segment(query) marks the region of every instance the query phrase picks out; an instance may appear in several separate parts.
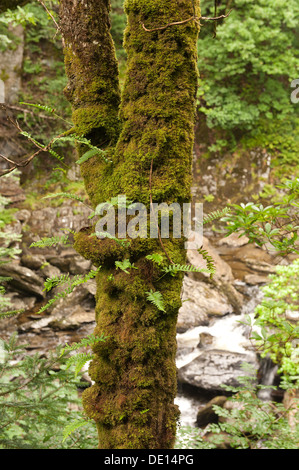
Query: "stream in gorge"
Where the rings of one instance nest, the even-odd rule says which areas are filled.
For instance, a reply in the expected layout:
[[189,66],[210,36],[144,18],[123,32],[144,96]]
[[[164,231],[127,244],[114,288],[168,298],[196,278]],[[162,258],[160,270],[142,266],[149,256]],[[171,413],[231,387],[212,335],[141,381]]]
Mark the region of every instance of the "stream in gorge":
[[[190,363],[208,349],[212,350],[234,352],[246,355],[252,347],[249,340],[249,327],[241,323],[245,321],[245,315],[249,315],[253,320],[255,307],[262,301],[263,294],[257,285],[247,288],[250,299],[244,306],[240,315],[232,314],[227,315],[218,319],[213,319],[210,326],[200,326],[189,329],[182,333],[177,334],[178,353],[176,362],[178,370]],[[181,426],[196,426],[196,419],[199,408],[207,403],[211,397],[207,398],[206,393],[200,389],[196,390],[193,386],[190,390],[184,390],[184,387],[179,382],[178,387],[178,393],[175,402],[179,407],[181,413],[180,422]],[[274,380],[277,369],[270,361],[265,360],[260,366],[260,383],[267,385],[272,385]],[[211,338],[211,343],[204,348],[199,347],[200,336],[203,333]],[[271,398],[271,389],[260,392],[259,398],[266,400]],[[252,350],[251,355],[256,355]]]

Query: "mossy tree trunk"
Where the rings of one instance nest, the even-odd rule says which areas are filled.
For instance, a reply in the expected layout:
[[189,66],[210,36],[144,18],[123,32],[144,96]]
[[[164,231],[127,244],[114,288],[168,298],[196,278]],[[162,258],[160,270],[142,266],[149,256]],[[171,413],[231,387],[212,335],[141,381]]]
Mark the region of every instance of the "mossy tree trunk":
[[[190,202],[192,149],[197,82],[196,49],[198,26],[194,21],[151,32],[144,31],[142,23],[149,29],[191,17],[195,11],[199,17],[199,0],[128,0],[124,3],[129,22],[124,36],[128,58],[125,83],[120,102],[117,66],[113,43],[110,35],[109,0],[61,0],[61,26],[65,43],[66,70],[69,80],[66,94],[73,107],[73,120],[77,133],[91,139],[92,143],[106,150],[113,163],[105,163],[96,155],[80,166],[89,198],[94,206],[120,194],[126,195],[127,199],[145,204],[150,212],[150,192],[155,203]],[[182,276],[162,275],[158,267],[146,258],[147,254],[158,253],[164,256],[166,266],[170,264],[158,239],[131,239],[129,246],[124,247],[113,240],[95,238],[88,229],[76,235],[75,246],[78,252],[101,268],[97,281],[96,310],[96,333],[109,337],[94,348],[96,357],[90,365],[90,375],[95,384],[84,392],[83,402],[87,415],[95,420],[99,436],[99,448],[114,449],[160,449],[173,447],[179,413],[174,401],[177,382],[175,359],[176,351],[176,323],[181,301]],[[164,248],[172,262],[183,264],[185,260],[184,238],[171,238],[163,240]],[[165,313],[148,301],[146,291],[161,291],[165,306]],[[138,269],[130,269],[127,273],[115,267],[115,262],[126,258]]]

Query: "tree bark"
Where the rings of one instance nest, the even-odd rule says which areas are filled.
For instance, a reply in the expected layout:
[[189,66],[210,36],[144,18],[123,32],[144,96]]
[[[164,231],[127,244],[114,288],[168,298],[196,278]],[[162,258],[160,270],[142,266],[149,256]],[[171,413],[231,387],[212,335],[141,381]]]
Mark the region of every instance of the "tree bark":
[[[106,150],[112,162],[107,164],[96,155],[80,166],[89,198],[94,206],[121,194],[126,195],[127,199],[144,204],[150,213],[150,201],[181,204],[190,201],[191,183],[191,168],[194,132],[195,102],[198,75],[196,46],[199,27],[194,21],[152,32],[145,32],[142,23],[149,29],[190,18],[193,14],[193,4],[199,17],[199,1],[179,0],[126,0],[125,6],[128,19],[125,40],[128,59],[125,83],[120,104],[116,59],[110,32],[109,14],[110,2],[106,0],[61,0],[61,28],[65,42],[66,69],[69,81],[66,93],[73,107],[73,119],[77,133],[91,139],[92,143]],[[108,338],[93,348],[96,356],[91,364],[89,372],[94,384],[83,393],[83,402],[86,413],[96,422],[99,436],[99,448],[114,449],[166,449],[174,446],[179,411],[174,401],[177,392],[176,355],[176,323],[181,301],[182,276],[162,275],[160,268],[145,257],[149,254],[158,253],[164,256],[164,266],[170,265],[165,252],[173,263],[185,264],[184,237],[163,239],[163,248],[156,238],[131,239],[128,247],[114,241],[91,236],[92,229],[84,229],[76,235],[75,249],[101,269],[97,281],[96,310],[96,334],[105,334]],[[163,294],[165,313],[148,301],[147,294],[151,290]],[[128,273],[116,268],[115,262],[127,259],[135,266]]]

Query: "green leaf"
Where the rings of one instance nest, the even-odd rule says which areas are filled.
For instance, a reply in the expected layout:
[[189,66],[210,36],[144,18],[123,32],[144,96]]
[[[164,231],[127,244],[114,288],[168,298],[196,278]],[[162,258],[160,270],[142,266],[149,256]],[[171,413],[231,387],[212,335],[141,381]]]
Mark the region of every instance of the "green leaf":
[[145,258],[159,265],[161,265],[163,261],[164,258],[163,255],[161,255],[157,253],[154,253],[150,255],[145,256],[147,257]]
[[146,292],[147,296],[147,300],[148,300],[152,303],[161,311],[166,312],[164,304],[164,302],[162,294],[158,291],[154,292],[153,290],[148,291],[150,292]]
[[65,427],[63,433],[63,442],[75,431],[79,428],[86,425],[91,421],[89,420],[84,420],[80,419],[82,420],[76,420],[70,424],[66,426]]
[[259,341],[263,339],[258,333],[254,331],[253,333],[252,331],[252,338]]
[[121,262],[122,261],[115,261],[115,265],[117,269],[121,269],[122,270],[128,274],[129,274],[129,270],[128,272],[127,269],[138,269],[138,268],[134,266],[134,262],[132,265],[129,259],[125,259],[125,260]]
[[91,158],[96,155],[99,155],[101,153],[100,150],[96,149],[90,149],[81,156],[76,162],[76,163],[80,165],[85,162]]

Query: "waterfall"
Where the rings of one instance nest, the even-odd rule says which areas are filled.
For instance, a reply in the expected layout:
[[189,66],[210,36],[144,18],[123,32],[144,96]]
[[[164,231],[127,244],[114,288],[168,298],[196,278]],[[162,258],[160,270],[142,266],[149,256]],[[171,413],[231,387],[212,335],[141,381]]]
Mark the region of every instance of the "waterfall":
[[[239,322],[245,321],[245,315],[249,315],[253,320],[255,307],[261,302],[263,295],[258,286],[248,286],[243,282],[239,281],[246,293],[248,299],[244,306],[240,315],[230,314],[220,318],[214,317],[209,326],[200,326],[192,328],[182,333],[177,334],[178,353],[176,362],[179,369],[192,361],[203,353],[206,349],[214,349],[246,354],[252,348],[248,336],[248,328],[243,324]],[[188,396],[181,391],[176,398],[175,403],[179,406],[181,413],[181,424],[184,426],[195,426],[197,412],[200,405],[206,402],[205,397]],[[272,385],[277,369],[268,361],[264,361],[260,370],[262,376],[261,379],[263,385]],[[271,389],[261,391],[260,399],[266,399],[270,396]],[[200,335],[205,333],[209,340],[207,344],[200,344]]]
[[[261,360],[261,366],[259,371],[259,375],[261,376],[260,384],[263,385],[268,385],[270,386],[274,384],[274,381],[277,373],[278,367],[278,365],[274,364],[270,357],[267,356]],[[269,388],[266,389],[259,390],[258,395],[257,393],[258,397],[259,398],[264,401],[271,401],[272,390],[273,389]]]

